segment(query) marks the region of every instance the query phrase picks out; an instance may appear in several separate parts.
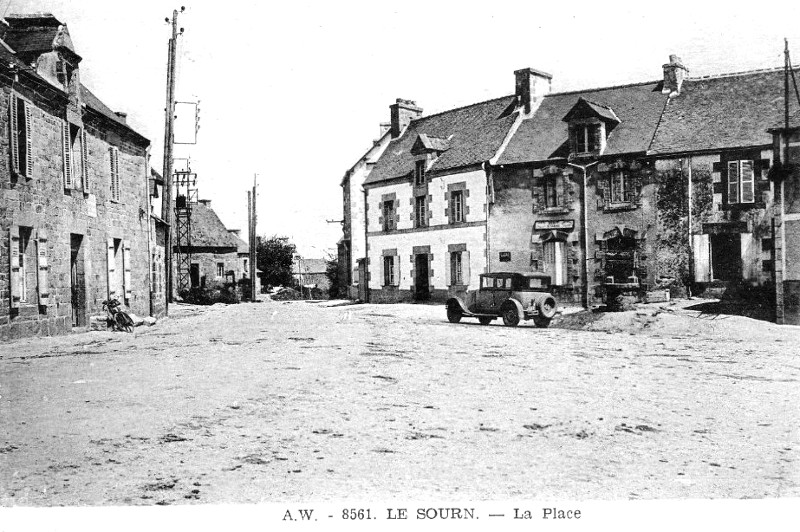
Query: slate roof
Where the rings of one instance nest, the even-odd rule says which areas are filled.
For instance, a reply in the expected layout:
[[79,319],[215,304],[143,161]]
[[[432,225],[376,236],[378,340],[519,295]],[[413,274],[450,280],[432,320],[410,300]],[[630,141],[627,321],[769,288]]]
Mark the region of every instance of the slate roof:
[[516,100],[514,96],[507,96],[419,118],[412,121],[401,136],[391,141],[366,180],[365,184],[375,183],[408,175],[414,170],[415,158],[411,153],[411,149],[420,134],[448,140],[449,149],[436,160],[428,171],[435,172],[461,167],[486,161],[493,157],[503,142],[517,115],[512,112]]
[[[54,41],[58,33],[58,28],[63,24],[51,14],[43,13],[35,13],[33,14],[12,14],[5,17],[8,26],[2,25],[0,37],[18,53],[23,55],[32,52],[43,53],[52,50]],[[74,53],[71,41],[67,40],[64,44]]]
[[616,155],[646,151],[655,132],[667,97],[661,93],[661,81],[561,93],[554,93],[546,96],[532,117],[523,121],[499,159],[497,164],[509,164],[525,162],[541,161],[568,155],[568,124],[562,120],[582,98],[597,112],[602,112],[611,117],[607,109],[613,110],[613,116],[621,122],[609,134],[604,155]]
[[[782,122],[784,114],[784,73],[782,69],[750,72],[695,79],[689,78],[684,81],[680,95],[671,99],[667,104],[649,153],[660,154],[674,152],[711,150],[771,144],[772,138],[766,129]],[[799,107],[793,97],[792,113]]]
[[209,206],[199,203],[192,203],[191,224],[191,245],[193,248],[198,247],[208,247],[227,248],[228,251],[238,251],[239,243],[236,237],[228,231],[213,209]]
[[238,245],[237,250],[238,254],[249,254],[250,248],[249,244],[239,237],[238,235],[231,233]]

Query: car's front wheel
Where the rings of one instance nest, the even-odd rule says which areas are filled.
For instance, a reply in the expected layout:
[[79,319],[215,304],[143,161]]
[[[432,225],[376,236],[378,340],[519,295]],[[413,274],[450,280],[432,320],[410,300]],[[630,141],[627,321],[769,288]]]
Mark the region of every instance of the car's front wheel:
[[447,306],[447,318],[450,323],[457,323],[461,320],[463,313],[457,303],[452,303]]
[[502,314],[502,318],[505,325],[511,327],[515,327],[519,324],[520,318],[519,314],[515,306],[508,305],[503,309]]

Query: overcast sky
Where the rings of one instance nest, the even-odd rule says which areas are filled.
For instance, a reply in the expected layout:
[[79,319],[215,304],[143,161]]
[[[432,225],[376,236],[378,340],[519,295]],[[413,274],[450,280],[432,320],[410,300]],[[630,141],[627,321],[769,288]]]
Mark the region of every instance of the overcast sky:
[[[189,149],[202,198],[212,199],[212,206],[229,228],[247,229],[246,193],[256,172],[259,177],[259,235],[289,235],[306,257],[320,257],[340,239],[340,226],[325,221],[342,219],[340,180],[347,169],[363,154],[377,135],[379,122],[389,121],[389,105],[398,97],[416,100],[427,114],[514,93],[514,70],[529,66],[552,73],[554,92],[659,79],[670,53],[677,53],[694,76],[783,66],[783,37],[788,37],[795,61],[800,65],[800,11],[795,2],[726,2],[706,7],[697,2],[567,2],[446,2],[408,0],[402,2],[296,1],[275,3],[230,0],[226,2],[188,1],[178,24],[186,29],[180,46],[177,100],[200,100],[201,127],[197,145]],[[182,4],[156,0],[116,2],[95,0],[0,0],[4,13],[45,11],[67,23],[81,62],[81,80],[114,110],[128,112],[130,125],[152,141],[153,166],[161,172],[162,164],[167,42],[171,28],[163,20]]]

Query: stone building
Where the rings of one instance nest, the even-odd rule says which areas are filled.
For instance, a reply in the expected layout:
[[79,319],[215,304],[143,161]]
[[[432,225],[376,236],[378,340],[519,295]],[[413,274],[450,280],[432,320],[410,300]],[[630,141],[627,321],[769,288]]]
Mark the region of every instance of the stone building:
[[339,282],[343,290],[342,294],[353,299],[366,300],[366,249],[364,183],[375,164],[391,140],[390,123],[381,124],[379,138],[374,141],[372,147],[346,172],[340,184],[343,190],[343,218],[342,223],[343,235],[337,245],[339,272]]
[[[391,117],[405,116],[408,123],[392,127],[392,139],[364,182],[367,198],[367,239],[370,301],[390,301],[445,297],[475,286],[480,271],[549,272],[559,300],[587,305],[599,304],[610,291],[627,290],[639,296],[665,285],[768,302],[777,297],[791,307],[796,298],[780,295],[795,292],[791,256],[795,234],[791,184],[776,185],[769,177],[778,143],[767,130],[783,115],[783,70],[773,69],[693,78],[677,56],[671,56],[660,79],[627,85],[557,93],[550,93],[551,75],[532,69],[517,70],[515,95],[425,117],[416,106],[397,101]],[[795,131],[771,130],[777,140]],[[789,187],[782,197],[775,186]]]
[[75,51],[67,27],[50,14],[9,15],[0,30],[0,147],[3,162],[0,167],[0,231],[4,236],[0,250],[0,339],[66,333],[74,326],[86,326],[89,315],[102,314],[101,301],[115,296],[137,315],[149,315],[151,306],[150,277],[148,166],[147,155],[149,141],[126,124],[126,114],[111,110],[80,82],[81,56]]
[[[240,279],[242,275],[241,269],[242,263],[239,256],[239,248],[241,244],[241,240],[228,230],[211,207],[211,200],[201,200],[195,203],[191,203],[191,244],[188,248],[191,258],[189,276],[191,288],[205,286],[212,282],[228,282]],[[174,253],[178,253],[178,247],[174,246]],[[177,254],[174,263],[177,267]]]

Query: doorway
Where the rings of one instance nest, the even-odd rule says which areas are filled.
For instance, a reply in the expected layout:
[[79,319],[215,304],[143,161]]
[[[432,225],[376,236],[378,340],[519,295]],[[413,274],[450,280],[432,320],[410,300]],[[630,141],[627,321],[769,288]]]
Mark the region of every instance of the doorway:
[[417,254],[415,257],[415,278],[414,282],[415,286],[415,299],[421,301],[430,299],[429,268],[429,254]]
[[366,260],[364,259],[358,259],[358,299],[366,303],[368,298],[367,293],[367,283]]
[[70,262],[71,282],[71,295],[72,327],[79,327],[85,326],[86,322],[86,301],[85,268],[84,255],[82,247],[83,236],[78,234],[71,234],[71,258]]
[[737,233],[710,234],[711,261],[712,279],[723,281],[737,281],[742,279],[741,235]]
[[200,286],[200,267],[199,263],[192,263],[190,266],[190,278],[191,288],[195,288]]

